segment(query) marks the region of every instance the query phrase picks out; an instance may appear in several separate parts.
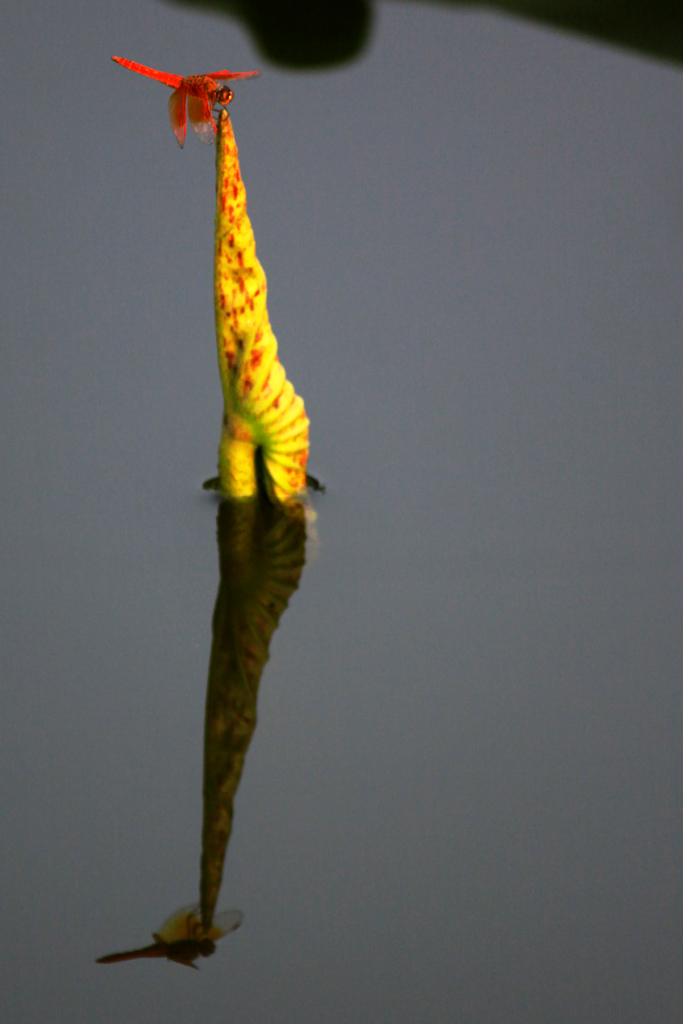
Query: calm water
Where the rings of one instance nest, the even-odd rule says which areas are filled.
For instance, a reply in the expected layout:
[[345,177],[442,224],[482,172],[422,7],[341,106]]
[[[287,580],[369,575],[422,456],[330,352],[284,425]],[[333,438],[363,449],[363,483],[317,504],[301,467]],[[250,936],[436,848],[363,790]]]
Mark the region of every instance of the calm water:
[[[410,1022],[674,1024],[683,995],[681,825],[683,808],[682,555],[683,82],[679,71],[501,18],[395,4],[380,8],[373,47],[359,64],[330,74],[292,75],[264,66],[236,26],[166,5],[14,4],[3,26],[0,61],[7,115],[0,195],[4,228],[0,373],[2,571],[0,577],[2,1006],[10,1022]],[[265,75],[236,89],[233,119],[281,357],[311,416],[311,470],[328,484],[306,546],[306,566],[274,633],[258,693],[258,719],[237,795],[218,908],[240,908],[245,920],[195,972],[163,960],[96,966],[96,956],[144,945],[172,911],[199,898],[205,701],[219,571],[215,501],[200,490],[214,470],[221,411],[211,305],[213,155],[191,138],[181,154],[167,125],[167,90],[112,65],[113,52],[174,72],[261,67]]]

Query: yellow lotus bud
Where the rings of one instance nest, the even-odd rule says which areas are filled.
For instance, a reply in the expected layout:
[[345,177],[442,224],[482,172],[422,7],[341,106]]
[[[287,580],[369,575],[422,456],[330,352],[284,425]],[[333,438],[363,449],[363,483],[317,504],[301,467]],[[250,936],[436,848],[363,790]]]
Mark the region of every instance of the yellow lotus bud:
[[257,492],[256,451],[261,448],[267,486],[272,496],[282,502],[305,492],[308,449],[308,422],[303,402],[287,379],[277,353],[277,342],[270,326],[266,304],[267,286],[265,274],[256,256],[255,241],[247,210],[246,194],[240,172],[237,147],[227,110],[219,115],[216,143],[217,197],[215,243],[215,314],[219,364],[224,400],[224,416],[219,452],[219,485],[222,493],[231,498],[252,498]]

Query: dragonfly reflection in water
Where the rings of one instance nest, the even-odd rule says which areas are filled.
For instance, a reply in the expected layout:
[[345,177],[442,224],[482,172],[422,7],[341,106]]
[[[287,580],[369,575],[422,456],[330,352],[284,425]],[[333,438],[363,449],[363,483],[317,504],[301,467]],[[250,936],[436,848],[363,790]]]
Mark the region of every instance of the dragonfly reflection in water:
[[100,958],[95,962],[107,964],[142,958],[163,958],[198,970],[193,961],[200,957],[210,957],[215,951],[215,941],[239,927],[243,918],[240,910],[228,910],[215,915],[210,927],[206,930],[202,927],[198,903],[181,908],[169,917],[153,936],[154,943],[142,948],[111,954]]

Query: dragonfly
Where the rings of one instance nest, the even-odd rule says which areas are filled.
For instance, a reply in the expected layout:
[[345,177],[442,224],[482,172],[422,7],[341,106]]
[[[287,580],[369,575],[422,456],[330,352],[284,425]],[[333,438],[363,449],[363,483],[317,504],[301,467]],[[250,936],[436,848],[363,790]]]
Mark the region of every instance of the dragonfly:
[[199,904],[192,904],[179,909],[170,916],[152,936],[155,943],[140,948],[108,955],[97,959],[97,963],[107,964],[143,958],[163,958],[195,969],[199,969],[193,961],[201,957],[211,956],[215,951],[216,940],[237,929],[242,924],[243,916],[240,910],[227,910],[215,915],[211,926],[207,931],[202,927]]
[[169,109],[171,124],[179,145],[182,149],[185,141],[187,121],[186,106],[193,129],[204,144],[209,145],[213,142],[217,131],[213,110],[215,104],[227,105],[233,98],[232,90],[226,85],[222,84],[225,80],[249,78],[260,75],[259,71],[239,72],[232,72],[225,70],[202,75],[193,75],[185,77],[161,72],[133,61],[114,56],[112,60],[124,67],[163,83],[174,90],[169,100]]

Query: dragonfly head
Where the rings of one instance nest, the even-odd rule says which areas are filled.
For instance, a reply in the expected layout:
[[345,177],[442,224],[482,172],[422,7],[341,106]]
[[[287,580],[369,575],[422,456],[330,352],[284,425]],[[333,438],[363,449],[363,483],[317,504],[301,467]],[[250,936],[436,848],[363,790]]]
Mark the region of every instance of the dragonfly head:
[[233,92],[227,85],[222,85],[217,88],[215,95],[215,102],[216,102],[222,105],[227,105],[233,100]]
[[213,940],[207,938],[203,938],[197,942],[197,947],[199,954],[203,957],[207,957],[212,955],[215,951],[215,944]]

